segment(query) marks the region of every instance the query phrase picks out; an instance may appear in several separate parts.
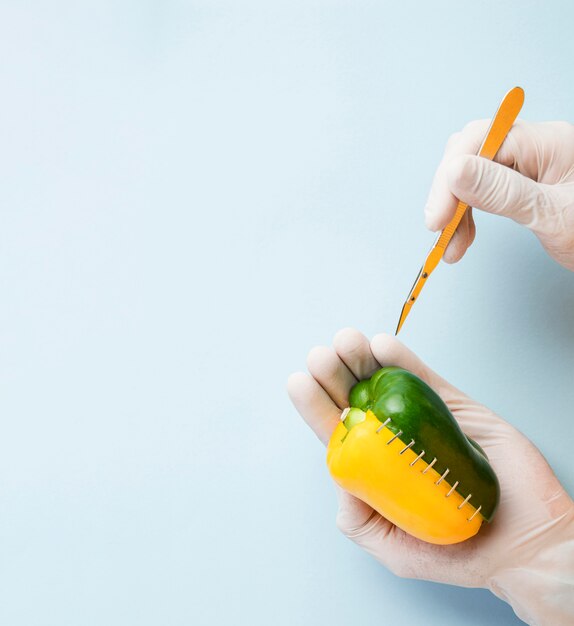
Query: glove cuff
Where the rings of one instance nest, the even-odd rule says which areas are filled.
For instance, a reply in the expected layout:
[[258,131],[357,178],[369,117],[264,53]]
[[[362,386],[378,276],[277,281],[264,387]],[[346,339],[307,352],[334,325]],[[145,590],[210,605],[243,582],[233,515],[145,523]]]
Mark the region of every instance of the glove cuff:
[[574,523],[570,523],[566,529],[562,529],[561,536],[550,544],[537,550],[531,561],[522,566],[517,566],[502,570],[490,579],[489,588],[496,596],[509,603],[518,617],[532,626],[564,626],[574,624]]

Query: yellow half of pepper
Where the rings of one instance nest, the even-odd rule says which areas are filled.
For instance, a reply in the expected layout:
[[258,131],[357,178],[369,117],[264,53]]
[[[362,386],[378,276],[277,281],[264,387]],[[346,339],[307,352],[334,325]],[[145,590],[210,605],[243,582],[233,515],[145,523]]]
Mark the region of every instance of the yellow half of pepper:
[[446,479],[440,480],[440,475],[422,459],[417,460],[417,455],[410,449],[405,449],[406,444],[397,437],[390,444],[386,443],[396,435],[381,424],[373,412],[368,410],[364,421],[347,430],[343,423],[339,423],[330,440],[327,451],[327,465],[335,481],[344,489],[368,504],[391,522],[408,533],[427,542],[444,545],[458,543],[476,535],[484,519]]

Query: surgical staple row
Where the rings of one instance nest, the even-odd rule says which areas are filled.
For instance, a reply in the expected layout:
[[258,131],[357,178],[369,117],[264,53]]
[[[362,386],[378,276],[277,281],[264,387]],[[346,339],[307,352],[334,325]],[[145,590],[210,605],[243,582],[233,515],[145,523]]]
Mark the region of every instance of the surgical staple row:
[[[448,467],[445,471],[434,484],[439,485],[451,470]],[[424,450],[408,465],[412,467],[426,454]],[[472,496],[471,492],[457,507],[458,510],[462,509],[465,504],[467,504]],[[391,444],[396,439],[404,432],[400,430],[387,441],[387,445]],[[415,444],[415,440],[411,438],[411,442],[404,447],[399,453],[401,455]],[[375,432],[378,433],[391,422],[391,418],[387,418],[384,423],[379,426]],[[445,495],[445,497],[449,497],[460,483],[456,481]],[[422,472],[423,474],[427,473],[430,468],[437,462],[437,458],[435,456],[432,461]],[[476,515],[480,512],[482,505],[479,506],[467,520],[469,522],[473,520]],[[340,420],[344,420],[350,409],[345,409]]]

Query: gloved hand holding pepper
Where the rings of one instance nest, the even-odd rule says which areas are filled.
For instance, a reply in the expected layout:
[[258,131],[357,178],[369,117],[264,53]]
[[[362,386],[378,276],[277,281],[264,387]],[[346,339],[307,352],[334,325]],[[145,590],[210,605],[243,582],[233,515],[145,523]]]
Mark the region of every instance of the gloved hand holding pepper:
[[[454,215],[458,199],[487,212],[508,217],[528,227],[538,238],[550,256],[563,266],[574,271],[574,125],[564,122],[529,123],[521,121],[515,123],[493,161],[475,156],[489,124],[487,120],[471,122],[459,133],[454,134],[448,141],[442,161],[437,169],[425,209],[426,224],[432,230],[442,230]],[[447,262],[459,261],[475,238],[475,226],[472,216],[472,210],[468,210],[452,238],[443,258]]]
[[517,615],[527,623],[558,626],[574,623],[574,503],[562,487],[541,454],[525,436],[485,407],[473,401],[433,372],[394,337],[379,334],[370,342],[356,330],[346,329],[336,335],[333,348],[321,347],[311,350],[308,359],[309,375],[302,373],[292,374],[288,386],[290,397],[300,413],[325,445],[339,422],[342,410],[347,407],[350,388],[383,366],[398,366],[415,374],[435,390],[446,404],[464,432],[484,450],[500,482],[501,497],[498,511],[491,524],[486,524],[475,537],[453,545],[434,545],[415,538],[396,527],[366,504],[337,487],[339,498],[338,526],[344,534],[399,576],[429,580],[468,587],[484,587],[511,604]]

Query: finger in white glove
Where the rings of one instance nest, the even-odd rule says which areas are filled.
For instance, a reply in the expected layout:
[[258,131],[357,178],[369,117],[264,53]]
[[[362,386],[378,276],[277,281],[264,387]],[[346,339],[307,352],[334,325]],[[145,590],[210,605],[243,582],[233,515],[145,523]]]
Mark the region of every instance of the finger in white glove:
[[[574,270],[574,126],[564,122],[555,122],[534,124],[519,121],[514,125],[493,162],[475,155],[489,123],[482,120],[467,125],[463,131],[452,136],[447,144],[444,156],[436,172],[425,209],[425,221],[431,230],[442,230],[453,217],[458,200],[487,212],[510,218],[532,230],[549,254],[558,262],[569,269]],[[475,232],[474,221],[470,209],[461,222],[444,255],[444,261],[457,262],[474,240]]]

